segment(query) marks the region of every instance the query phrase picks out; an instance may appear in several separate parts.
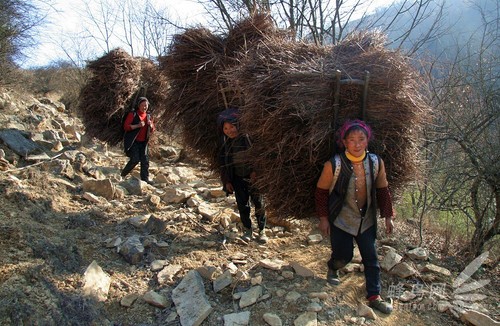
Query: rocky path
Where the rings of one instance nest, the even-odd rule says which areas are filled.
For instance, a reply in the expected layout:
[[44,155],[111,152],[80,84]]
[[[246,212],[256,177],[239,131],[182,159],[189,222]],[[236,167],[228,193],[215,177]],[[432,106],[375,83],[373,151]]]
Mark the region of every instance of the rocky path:
[[[182,148],[169,139],[164,139],[152,164],[153,186],[140,181],[134,175],[122,181],[118,173],[127,160],[119,151],[85,138],[78,120],[67,115],[60,103],[48,100],[16,99],[4,92],[0,98],[0,118],[7,123],[0,132],[0,205],[0,325],[347,325],[460,325],[466,321],[478,325],[497,325],[492,318],[498,318],[498,287],[481,287],[473,293],[478,300],[456,296],[451,285],[460,271],[445,268],[429,249],[412,247],[406,238],[380,238],[379,251],[383,273],[383,295],[394,297],[395,311],[389,316],[378,314],[364,305],[364,279],[359,256],[342,272],[340,286],[334,287],[326,284],[324,276],[329,253],[328,240],[319,237],[314,218],[286,222],[271,215],[266,231],[270,241],[264,245],[256,240],[246,243],[240,240],[241,229],[233,197],[226,197],[221,191],[218,179],[200,162],[187,158]],[[412,234],[412,226],[401,222],[396,231],[403,235]],[[479,266],[492,269],[491,257],[484,257]],[[18,153],[34,147],[33,153]],[[490,281],[498,286],[498,279],[492,279],[489,273]]]

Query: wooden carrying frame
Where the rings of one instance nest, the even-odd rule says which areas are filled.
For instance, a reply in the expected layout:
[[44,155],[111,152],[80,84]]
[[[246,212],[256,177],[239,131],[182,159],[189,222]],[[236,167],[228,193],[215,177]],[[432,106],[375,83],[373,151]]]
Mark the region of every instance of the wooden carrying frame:
[[334,115],[332,125],[335,129],[337,120],[340,98],[340,91],[341,85],[358,85],[363,87],[362,94],[360,115],[360,119],[366,122],[366,107],[368,92],[368,87],[370,75],[369,71],[365,71],[364,79],[341,79],[341,71],[337,70],[335,74],[335,80],[334,103]]

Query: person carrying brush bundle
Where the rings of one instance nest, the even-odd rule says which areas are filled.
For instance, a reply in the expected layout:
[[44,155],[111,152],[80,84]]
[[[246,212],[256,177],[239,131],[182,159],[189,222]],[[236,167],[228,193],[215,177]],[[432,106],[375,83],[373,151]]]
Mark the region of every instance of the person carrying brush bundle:
[[134,111],[129,112],[123,125],[124,133],[124,148],[125,152],[130,159],[121,172],[121,176],[124,177],[130,173],[139,162],[140,164],[140,176],[141,180],[151,184],[153,183],[149,180],[149,167],[148,144],[151,133],[155,131],[153,120],[148,112],[149,102],[146,97],[139,97]]
[[330,235],[331,249],[331,256],[328,262],[327,283],[337,286],[340,282],[339,270],[348,264],[353,258],[353,239],[357,243],[364,267],[368,305],[386,314],[390,314],[393,309],[392,304],[383,300],[380,295],[381,290],[380,267],[378,260],[375,240],[377,232],[377,209],[380,209],[380,217],[384,218],[387,235],[393,232],[393,218],[394,214],[383,160],[379,156],[368,152],[368,144],[372,137],[371,128],[361,120],[352,120],[345,122],[337,133],[337,143],[343,152],[335,155],[325,163],[321,175],[318,180],[315,194],[316,210],[319,220],[319,229],[324,236]]
[[250,205],[250,201],[253,203],[259,231],[259,241],[263,243],[267,243],[268,239],[265,233],[266,220],[264,198],[252,184],[256,178],[256,173],[250,165],[238,162],[235,158],[237,153],[249,149],[251,144],[248,135],[240,133],[238,129],[238,110],[235,108],[228,108],[219,114],[217,121],[218,127],[222,135],[219,159],[220,172],[223,189],[227,194],[235,194],[238,209],[241,221],[245,229],[241,239],[247,242],[253,238],[252,223],[250,216],[251,209]]

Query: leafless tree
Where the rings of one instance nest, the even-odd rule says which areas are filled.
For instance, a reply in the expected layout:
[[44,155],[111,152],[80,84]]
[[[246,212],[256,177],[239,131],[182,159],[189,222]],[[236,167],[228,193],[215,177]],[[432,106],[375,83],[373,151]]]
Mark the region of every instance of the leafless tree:
[[35,38],[38,34],[38,28],[44,25],[46,20],[46,12],[39,6],[43,4],[50,5],[49,1],[2,0],[0,3],[0,84],[7,84],[16,79],[9,78],[17,66],[17,62],[22,62],[26,53],[24,52],[36,44]]
[[432,168],[429,172],[428,181],[435,199],[434,208],[441,211],[458,212],[458,216],[464,216],[475,226],[468,248],[468,253],[476,255],[485,249],[484,245],[500,233],[500,213],[498,208],[500,204],[500,97],[499,80],[500,76],[499,57],[499,4],[495,3],[497,10],[487,12],[479,8],[482,19],[482,26],[478,33],[471,36],[466,45],[458,42],[455,49],[447,48],[446,55],[455,54],[449,58],[442,56],[429,65],[427,70],[432,90],[433,102],[436,109],[436,123],[429,129],[432,134],[430,148],[433,155],[431,159]]
[[169,18],[170,14],[167,9],[156,7],[148,0],[144,8],[144,14],[140,20],[140,30],[139,35],[141,35],[143,39],[144,56],[150,58],[155,58],[166,54],[170,42],[170,38],[174,31],[178,30],[176,22],[172,22]]
[[388,46],[403,49],[411,56],[427,44],[437,40],[447,32],[443,24],[443,13],[445,9],[443,0],[422,0],[414,1],[406,0],[400,1],[374,11],[371,7],[371,0],[277,0],[273,1],[241,0],[236,1],[220,0],[198,0],[206,9],[207,14],[212,16],[212,21],[217,22],[219,28],[225,30],[230,29],[236,20],[255,11],[269,12],[279,27],[292,31],[297,39],[310,41],[319,44],[336,43],[343,39],[353,31],[378,29],[391,36]]
[[99,0],[97,4],[97,10],[88,2],[85,3],[85,15],[83,15],[83,19],[88,20],[90,27],[85,28],[88,36],[95,40],[96,45],[106,52],[109,52],[113,47],[112,42],[112,38],[115,34],[115,30],[118,19],[118,11],[106,0]]
[[137,32],[141,30],[140,19],[141,11],[134,7],[133,1],[129,0],[118,2],[118,11],[120,15],[117,19],[120,26],[120,31],[116,35],[120,41],[127,46],[129,52],[132,56],[136,55],[135,51],[136,47],[136,42],[139,42],[140,38],[138,37]]
[[365,12],[362,17],[355,22],[354,30],[365,29],[377,29],[384,33],[392,35],[387,46],[404,50],[408,55],[412,56],[423,48],[427,44],[434,42],[448,33],[453,29],[453,26],[445,22],[444,13],[447,9],[444,1],[434,0],[420,0],[416,1],[404,0],[387,7],[383,7],[368,15]]
[[97,0],[97,3],[86,3],[84,11],[80,14],[87,23],[85,29],[76,38],[81,41],[88,40],[84,42],[91,48],[100,48],[103,52],[95,53],[93,57],[99,56],[115,48],[120,47],[124,49],[133,56],[142,56],[148,58],[155,58],[165,53],[169,42],[169,38],[177,29],[178,23],[173,22],[169,17],[169,13],[166,9],[154,4],[151,0],[146,0],[140,3],[129,0],[119,2],[108,0]]
[[207,15],[211,17],[212,26],[220,30],[226,30],[231,29],[236,21],[255,12],[270,12],[271,8],[270,0],[235,0],[231,1],[223,0],[199,0],[198,2],[204,7]]

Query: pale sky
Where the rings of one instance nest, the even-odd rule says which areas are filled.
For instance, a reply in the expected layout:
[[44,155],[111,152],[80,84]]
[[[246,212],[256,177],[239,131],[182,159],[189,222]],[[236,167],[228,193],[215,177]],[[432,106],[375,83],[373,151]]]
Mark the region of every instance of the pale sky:
[[[86,45],[82,43],[74,45],[75,40],[81,40],[81,37],[75,36],[71,39],[71,35],[82,32],[84,19],[82,17],[89,16],[84,3],[100,3],[100,0],[52,0],[53,8],[46,8],[49,13],[48,20],[53,23],[42,32],[40,46],[27,55],[31,56],[26,62],[22,64],[22,67],[34,67],[47,65],[52,61],[59,59],[68,60],[67,52],[71,54],[74,53],[76,47],[81,46],[84,50]],[[196,0],[153,0],[168,10],[171,19],[184,22],[184,26],[199,24],[204,25],[207,17],[203,15],[204,9]],[[370,6],[372,8],[390,4],[397,0],[372,0]],[[135,5],[140,6],[141,0],[133,0]],[[99,15],[99,10],[96,10],[94,14]],[[113,45],[112,49],[121,45]]]
[[[46,9],[49,13],[47,20],[51,22],[41,33],[41,38],[40,45],[29,54],[30,58],[26,62],[22,64],[22,67],[34,67],[47,65],[51,62],[60,58],[67,60],[66,51],[71,53],[71,48],[62,44],[69,44],[64,39],[71,35],[82,31],[84,27],[82,23],[83,22],[82,15],[87,15],[85,3],[99,3],[99,0],[51,0],[53,7],[47,7],[42,4],[41,7]],[[171,15],[170,18],[191,24],[203,24],[205,21],[203,15],[203,7],[195,0],[152,0],[155,2],[161,3],[168,11]],[[140,6],[140,0],[133,0],[136,5]],[[114,47],[120,46],[116,44]]]

